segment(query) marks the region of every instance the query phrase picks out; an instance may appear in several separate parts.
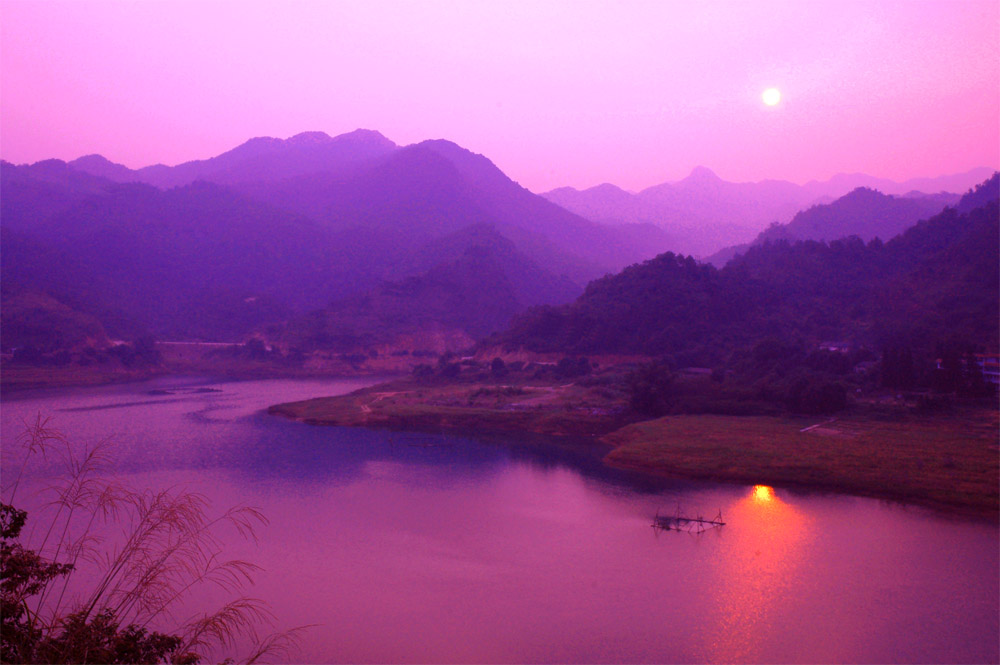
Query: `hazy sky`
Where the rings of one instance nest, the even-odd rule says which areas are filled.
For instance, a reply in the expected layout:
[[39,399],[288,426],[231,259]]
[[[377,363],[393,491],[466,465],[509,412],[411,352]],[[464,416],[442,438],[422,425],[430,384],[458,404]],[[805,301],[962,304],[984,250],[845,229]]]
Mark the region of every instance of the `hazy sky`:
[[[898,180],[1000,165],[1000,1],[774,2],[655,1],[651,2],[317,2],[168,2],[0,1],[0,155],[16,164],[52,157],[70,159],[96,152],[132,167],[205,158],[229,149],[254,136],[286,137],[310,129],[336,135],[360,127],[376,129],[400,144],[445,137],[488,157],[513,178],[534,191],[611,182],[633,190],[682,177],[701,163],[728,180],[786,179],[799,182],[855,171]],[[761,94],[768,87],[780,88],[783,101],[773,108],[762,103]]]

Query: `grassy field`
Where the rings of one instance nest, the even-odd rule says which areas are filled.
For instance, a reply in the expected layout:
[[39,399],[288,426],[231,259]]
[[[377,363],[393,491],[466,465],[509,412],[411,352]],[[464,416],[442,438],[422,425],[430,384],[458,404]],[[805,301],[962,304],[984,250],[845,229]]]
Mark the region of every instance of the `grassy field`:
[[549,435],[599,436],[613,448],[604,460],[610,465],[655,474],[743,483],[812,488],[902,501],[970,515],[997,516],[1000,455],[998,451],[998,417],[996,409],[963,407],[942,415],[920,416],[901,408],[884,414],[862,409],[835,419],[755,416],[684,415],[631,423],[623,401],[595,387],[569,383],[561,385],[546,384],[424,383],[404,378],[347,395],[272,406],[270,412],[313,424],[439,431],[443,429],[480,432],[526,432]]
[[[600,437],[613,448],[604,460],[610,465],[656,474],[745,483],[807,487],[891,499],[977,515],[997,516],[1000,469],[998,413],[995,408],[958,407],[944,414],[921,416],[901,405],[881,414],[864,405],[834,420],[753,416],[681,415],[640,422],[627,409],[625,396],[599,377],[569,381],[535,380],[526,375],[498,380],[427,381],[405,378],[344,395],[271,406],[269,412],[311,424],[391,428],[407,430],[521,433]],[[3,368],[3,388],[105,383],[146,378],[154,372],[106,368]],[[256,368],[244,362],[238,368],[251,376]]]
[[908,416],[904,421],[854,415],[828,422],[766,417],[678,416],[631,424],[602,439],[615,447],[604,460],[613,466],[658,474],[747,483],[807,487],[903,501],[977,515],[997,516],[1000,477],[1000,454],[998,450],[998,418],[996,409],[960,409],[951,414],[928,417]]
[[370,360],[359,366],[337,361],[299,365],[247,357],[233,352],[239,345],[217,344],[191,344],[167,342],[156,344],[162,359],[158,364],[141,367],[126,367],[117,362],[96,363],[87,365],[71,364],[60,366],[36,366],[6,363],[0,367],[0,389],[11,392],[35,388],[98,385],[146,380],[153,377],[174,374],[201,375],[236,380],[246,380],[280,378],[303,378],[377,375],[384,376],[408,372],[410,368],[397,359],[389,358]]
[[485,432],[527,432],[550,435],[595,436],[613,431],[627,422],[622,416],[623,405],[609,400],[596,389],[570,383],[562,385],[526,385],[508,386],[491,383],[428,384],[402,379],[345,395],[271,406],[269,412],[316,425],[384,427],[396,429],[435,430],[445,429]]
[[144,380],[156,375],[156,371],[149,369],[128,369],[116,365],[104,366],[90,366],[84,367],[73,365],[58,367],[41,367],[6,365],[0,368],[0,387],[4,392],[38,388],[96,385]]

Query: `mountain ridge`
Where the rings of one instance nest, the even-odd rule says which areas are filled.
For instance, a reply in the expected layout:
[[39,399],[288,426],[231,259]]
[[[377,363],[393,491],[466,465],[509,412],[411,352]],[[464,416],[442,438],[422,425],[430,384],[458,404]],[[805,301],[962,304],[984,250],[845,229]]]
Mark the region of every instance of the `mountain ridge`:
[[931,353],[936,342],[952,341],[995,349],[1000,333],[997,323],[1000,318],[1000,176],[995,176],[964,196],[959,204],[913,226],[886,243],[864,243],[856,237],[831,241],[774,242],[755,246],[720,269],[669,252],[591,283],[580,298],[565,306],[536,308],[518,318],[510,328],[489,342],[512,349],[583,354],[641,354],[672,357],[678,366],[716,367],[728,361],[730,354],[772,337],[817,347],[825,338],[878,347],[903,343]]
[[565,187],[542,193],[544,197],[586,218],[609,224],[642,221],[660,226],[676,241],[672,251],[704,257],[731,245],[751,242],[756,235],[775,222],[786,223],[797,213],[811,206],[834,200],[860,186],[875,188],[887,194],[902,195],[918,191],[935,194],[947,184],[955,192],[962,192],[989,177],[994,170],[982,167],[958,174],[912,179],[899,183],[862,174],[840,174],[827,181],[812,181],[804,185],[778,180],[739,183],[724,181],[706,167],[698,166],[683,180],[661,183],[632,194],[607,183],[583,190]]

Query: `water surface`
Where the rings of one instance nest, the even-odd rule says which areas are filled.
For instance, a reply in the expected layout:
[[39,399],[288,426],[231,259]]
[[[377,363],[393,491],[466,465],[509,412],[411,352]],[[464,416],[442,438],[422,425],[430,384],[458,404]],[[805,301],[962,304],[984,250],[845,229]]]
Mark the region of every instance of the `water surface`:
[[[310,662],[997,662],[1000,549],[996,524],[950,519],[924,510],[861,498],[644,478],[602,466],[600,446],[469,439],[465,437],[312,427],[266,415],[262,409],[273,403],[350,391],[366,380],[211,382],[176,377],[123,386],[33,392],[5,400],[2,410],[4,483],[8,485],[19,454],[14,441],[23,421],[41,412],[80,446],[112,436],[117,473],[139,487],[179,486],[206,494],[219,509],[240,503],[260,507],[270,520],[257,544],[232,541],[232,552],[264,566],[251,593],[267,601],[283,626],[319,624],[304,633],[299,661]],[[650,527],[654,514],[678,508],[712,517],[720,510],[728,525],[699,535],[656,531]],[[24,497],[58,471],[53,463],[32,465]],[[192,604],[217,599],[208,591]]]

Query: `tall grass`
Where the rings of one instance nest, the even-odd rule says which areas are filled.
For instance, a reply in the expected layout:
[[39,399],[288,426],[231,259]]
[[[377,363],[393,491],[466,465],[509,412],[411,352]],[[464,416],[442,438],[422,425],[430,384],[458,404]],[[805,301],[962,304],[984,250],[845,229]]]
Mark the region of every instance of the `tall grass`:
[[[27,424],[18,442],[23,448],[24,459],[9,485],[3,488],[2,502],[12,507],[24,492],[22,480],[30,460],[39,456],[63,467],[57,481],[43,490],[43,505],[28,518],[29,533],[15,544],[4,542],[4,602],[20,616],[20,638],[29,642],[12,651],[13,632],[5,618],[4,651],[7,660],[77,662],[98,652],[78,649],[84,635],[93,636],[98,629],[166,639],[157,653],[138,656],[179,663],[193,663],[226,655],[247,644],[252,645],[242,659],[226,658],[227,662],[258,662],[270,658],[289,659],[301,628],[272,633],[275,620],[263,601],[247,596],[259,567],[249,561],[225,557],[224,538],[234,536],[255,541],[268,519],[252,506],[237,506],[215,513],[204,495],[173,488],[155,490],[130,487],[110,472],[113,448],[107,440],[89,448],[75,446],[41,415]],[[184,605],[195,594],[204,594],[208,586],[219,590],[228,600],[215,610],[183,617]],[[35,556],[44,573],[31,584],[8,583],[21,558]]]

